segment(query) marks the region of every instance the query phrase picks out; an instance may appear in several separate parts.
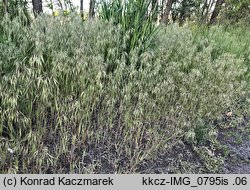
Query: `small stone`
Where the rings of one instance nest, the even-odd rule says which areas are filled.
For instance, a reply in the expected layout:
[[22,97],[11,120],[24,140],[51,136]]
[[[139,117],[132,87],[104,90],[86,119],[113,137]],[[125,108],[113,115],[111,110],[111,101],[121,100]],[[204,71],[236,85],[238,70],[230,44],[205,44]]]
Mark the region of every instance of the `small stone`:
[[231,117],[233,113],[232,111],[228,112],[226,114],[227,117]]
[[14,150],[10,148],[7,149],[8,151],[9,152],[12,154],[14,153]]

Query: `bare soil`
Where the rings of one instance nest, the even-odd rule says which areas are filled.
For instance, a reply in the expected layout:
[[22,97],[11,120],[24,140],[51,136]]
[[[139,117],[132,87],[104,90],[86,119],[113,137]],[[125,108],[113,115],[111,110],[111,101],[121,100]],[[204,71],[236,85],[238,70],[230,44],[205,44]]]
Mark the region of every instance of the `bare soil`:
[[225,160],[224,170],[223,173],[238,174],[250,174],[250,117],[245,117],[244,121],[241,123],[235,128],[231,128],[225,129],[220,131],[219,136],[219,141],[228,148],[229,153]]

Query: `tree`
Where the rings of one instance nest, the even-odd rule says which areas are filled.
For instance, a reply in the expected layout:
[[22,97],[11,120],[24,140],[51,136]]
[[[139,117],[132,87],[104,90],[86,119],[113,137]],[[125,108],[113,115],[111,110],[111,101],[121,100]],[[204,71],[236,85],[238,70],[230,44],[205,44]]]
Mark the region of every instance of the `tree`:
[[83,0],[80,0],[80,14],[83,20],[84,17],[83,12]]
[[64,10],[63,5],[61,0],[58,0],[58,4],[61,10],[63,11]]
[[89,9],[89,18],[93,18],[95,15],[95,0],[90,0]]
[[216,21],[221,9],[223,4],[225,1],[226,0],[217,0],[217,3],[216,1],[215,7],[210,19],[210,24],[214,24]]
[[174,0],[167,0],[165,11],[164,10],[162,19],[163,23],[168,24],[169,20],[170,11],[171,11]]
[[5,15],[8,11],[8,0],[3,0],[3,12]]
[[37,17],[37,15],[41,14],[43,11],[42,0],[32,0],[33,10],[33,14],[34,12],[35,17]]
[[215,0],[206,0],[202,5],[201,3],[202,9],[201,14],[198,15],[198,20],[202,23],[207,23],[208,20],[209,22],[209,13],[210,13],[213,6],[214,6]]
[[188,0],[183,0],[181,3],[181,5],[179,11],[180,11],[179,20],[180,25],[184,25],[182,24],[185,22],[189,9],[189,4]]

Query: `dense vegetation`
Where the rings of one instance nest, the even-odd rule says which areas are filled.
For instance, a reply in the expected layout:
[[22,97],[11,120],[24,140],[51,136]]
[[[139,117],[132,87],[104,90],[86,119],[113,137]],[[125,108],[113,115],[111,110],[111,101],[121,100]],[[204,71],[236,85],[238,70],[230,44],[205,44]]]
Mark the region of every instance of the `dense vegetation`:
[[[250,56],[250,34],[248,26],[222,25],[207,26],[189,22],[180,27],[177,23],[156,26],[154,10],[145,18],[146,12],[149,8],[147,3],[135,5],[132,0],[127,2],[118,14],[115,10],[122,5],[114,4],[110,8],[103,2],[98,18],[84,21],[76,15],[58,16],[41,15],[31,21],[23,10],[16,16],[5,15],[0,22],[0,173],[117,173],[154,172],[147,164],[157,159],[160,153],[172,150],[175,145],[180,142],[190,145],[193,152],[202,161],[202,170],[192,169],[176,170],[174,172],[223,172],[222,164],[226,157],[227,150],[218,140],[219,130],[227,128],[236,128],[250,116]],[[175,160],[179,159],[178,153]]]

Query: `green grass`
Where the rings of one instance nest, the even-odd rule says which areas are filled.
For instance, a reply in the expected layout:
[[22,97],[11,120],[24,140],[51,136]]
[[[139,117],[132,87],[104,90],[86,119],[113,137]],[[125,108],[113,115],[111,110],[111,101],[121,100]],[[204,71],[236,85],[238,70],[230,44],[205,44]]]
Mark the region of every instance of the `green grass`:
[[212,26],[211,28],[203,27],[198,27],[194,26],[193,29],[194,34],[196,37],[197,42],[201,40],[202,39],[206,39],[208,43],[213,44],[214,48],[212,55],[214,59],[218,58],[218,56],[220,56],[225,53],[229,53],[234,55],[238,58],[239,58],[243,59],[248,68],[248,76],[249,78],[250,64],[250,45],[249,47],[250,41],[250,37],[249,28],[245,27],[240,27],[230,26],[226,27],[220,26]]
[[[0,30],[0,173],[132,173],[139,172],[139,166],[147,160],[153,160],[158,152],[166,150],[174,140],[191,133],[194,142],[215,138],[209,128],[215,121],[219,121],[224,117],[223,113],[229,109],[236,110],[244,114],[248,114],[247,109],[242,110],[238,99],[249,101],[247,75],[249,63],[245,56],[248,50],[246,46],[242,47],[242,43],[248,43],[241,35],[242,41],[235,39],[224,30],[220,28],[214,28],[205,31],[172,25],[165,28],[159,28],[159,32],[152,41],[153,45],[143,49],[135,47],[127,54],[126,48],[128,37],[121,32],[122,28],[109,22],[95,20],[88,22],[82,22],[81,18],[61,17],[55,18],[41,17],[31,23],[30,27],[24,27],[17,18],[11,21],[7,18],[0,22]],[[231,39],[240,45],[235,50],[235,44],[226,42],[220,36]],[[206,162],[206,168],[218,167],[219,160],[212,160],[212,167]],[[205,149],[201,148],[197,151],[207,157]],[[241,28],[230,31],[238,34]],[[110,66],[117,68],[110,71]]]

